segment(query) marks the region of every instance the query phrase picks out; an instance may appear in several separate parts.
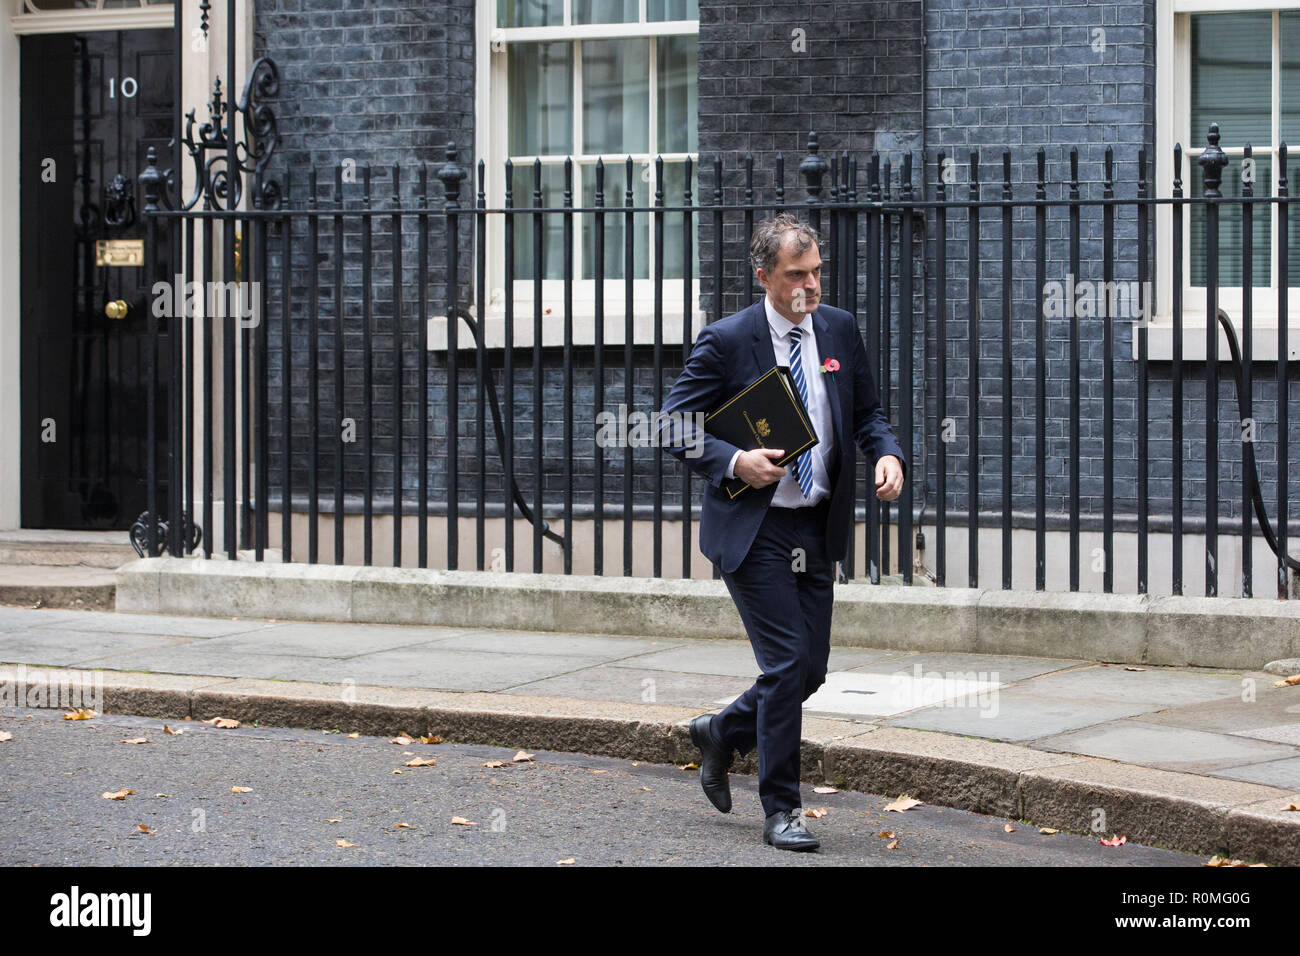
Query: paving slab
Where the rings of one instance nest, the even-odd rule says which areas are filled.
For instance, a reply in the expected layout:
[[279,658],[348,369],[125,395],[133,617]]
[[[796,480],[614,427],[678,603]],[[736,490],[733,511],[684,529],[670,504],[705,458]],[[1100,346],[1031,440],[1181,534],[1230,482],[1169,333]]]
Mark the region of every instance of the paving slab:
[[107,654],[87,661],[97,667],[114,670],[227,677],[254,677],[285,680],[299,679],[300,672],[320,660],[288,655],[250,654],[240,650],[228,651],[215,650],[202,641],[192,640],[186,644]]
[[1141,701],[1150,705],[1148,709],[1155,710],[1229,697],[1241,697],[1244,678],[1258,679],[1264,675],[1244,672],[1228,673],[1218,671],[1178,670],[1159,668],[1127,669],[1123,666],[1091,666],[1029,679],[1017,686],[1036,695],[1059,695],[1064,697],[1119,701]]
[[441,647],[507,654],[527,654],[587,657],[603,663],[637,656],[679,646],[684,642],[663,638],[648,638],[577,634],[561,632],[524,632],[499,629],[463,629],[439,643]]
[[1236,736],[1151,724],[1139,719],[1125,719],[1081,730],[1034,740],[1033,747],[1040,749],[1088,755],[1165,769],[1206,774],[1224,768],[1300,756],[1300,748]]
[[1275,738],[1264,733],[1266,729],[1300,726],[1300,687],[1273,688],[1270,681],[1257,681],[1247,688],[1250,693],[1172,708],[1145,717],[1144,721],[1191,729],[1256,736],[1260,739],[1276,739],[1280,742],[1294,742],[1285,738]]
[[753,675],[746,677],[684,673],[634,667],[623,661],[617,665],[600,665],[587,667],[577,672],[519,684],[511,688],[511,693],[532,696],[556,696],[580,699],[654,703],[695,708],[694,713],[721,710],[720,699],[729,701],[753,684]]
[[1040,675],[1083,666],[1092,666],[1091,662],[1067,659],[1039,658],[954,652],[950,653],[916,653],[894,658],[887,658],[857,666],[853,670],[885,674],[904,673],[915,674],[918,667],[924,674],[985,675],[975,678],[1003,684],[1023,680]]
[[117,633],[100,631],[90,632],[61,628],[38,630],[0,632],[0,662],[57,665],[63,666],[96,662],[105,657],[148,648],[165,648],[184,645],[194,639],[146,634]]
[[210,648],[233,652],[342,659],[408,646],[447,641],[464,633],[463,629],[385,625],[356,625],[321,622],[317,623],[273,623],[255,631],[213,638],[209,642]]
[[1291,757],[1285,759],[1266,761],[1208,771],[1207,775],[1256,783],[1300,792],[1300,757]]
[[[645,653],[630,659],[627,665],[646,669],[749,678],[751,684],[760,672],[749,642],[728,641],[684,642],[677,647],[652,653]],[[881,660],[905,657],[910,652],[876,649],[865,649],[831,646],[829,658],[829,670],[843,670]]]
[[12,616],[25,622],[25,626],[36,628],[50,628],[65,627],[81,631],[106,631],[128,633],[196,637],[218,637],[259,631],[275,626],[274,622],[253,618],[238,619],[145,614],[126,614],[109,611],[63,611],[55,615],[37,611],[24,611]]
[[301,662],[292,679],[337,682],[352,680],[359,684],[399,687],[425,687],[448,690],[497,691],[592,666],[592,657],[552,654],[509,654],[446,648],[437,642],[378,652],[346,660],[328,662],[319,659]]
[[1021,742],[1145,713],[1155,707],[1139,701],[1127,702],[1039,695],[1027,692],[1019,686],[999,691],[992,699],[996,706],[963,705],[931,707],[881,721],[885,725],[958,734],[994,740]]

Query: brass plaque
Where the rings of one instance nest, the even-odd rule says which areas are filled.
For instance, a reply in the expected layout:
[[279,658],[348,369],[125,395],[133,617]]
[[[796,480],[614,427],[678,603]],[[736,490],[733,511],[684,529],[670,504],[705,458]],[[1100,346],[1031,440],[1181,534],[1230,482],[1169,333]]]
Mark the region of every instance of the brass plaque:
[[111,240],[96,240],[96,266],[124,267],[142,266],[144,262],[144,239],[109,239]]

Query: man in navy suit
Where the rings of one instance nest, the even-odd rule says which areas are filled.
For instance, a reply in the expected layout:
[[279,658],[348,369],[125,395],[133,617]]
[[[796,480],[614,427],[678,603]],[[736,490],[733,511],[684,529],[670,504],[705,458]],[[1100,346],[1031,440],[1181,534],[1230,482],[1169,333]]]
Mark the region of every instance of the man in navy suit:
[[[667,419],[691,423],[698,412],[709,412],[777,364],[790,366],[820,441],[786,468],[775,465],[785,450],[765,447],[747,451],[688,427],[669,452],[707,479],[699,527],[700,549],[719,569],[743,621],[761,674],[753,686],[719,713],[697,716],[690,724],[691,739],[701,750],[701,783],[707,797],[721,813],[731,811],[728,771],[734,756],[758,748],[759,792],[765,816],[763,841],[781,849],[815,850],[820,844],[804,825],[799,788],[802,703],[826,680],[835,562],[844,558],[849,543],[857,446],[873,463],[877,499],[890,502],[901,494],[907,460],[882,410],[867,355],[852,313],[819,303],[821,259],[816,232],[787,213],[758,224],[751,241],[751,262],[767,295],[744,310],[703,328],[661,411]],[[720,486],[725,478],[742,477],[751,487],[732,500]]]

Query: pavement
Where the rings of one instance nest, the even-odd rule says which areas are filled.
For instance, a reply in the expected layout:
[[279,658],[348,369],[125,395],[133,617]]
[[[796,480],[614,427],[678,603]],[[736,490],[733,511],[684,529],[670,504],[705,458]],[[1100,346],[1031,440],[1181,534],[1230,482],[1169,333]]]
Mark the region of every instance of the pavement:
[[[1279,686],[1280,675],[1258,671],[1121,665],[1080,660],[832,646],[827,683],[804,705],[804,780],[1009,818],[1093,837],[1119,835],[1148,846],[1282,865],[1300,865],[1300,803],[1300,686]],[[698,757],[685,728],[694,714],[717,711],[751,684],[758,671],[747,642],[472,628],[202,618],[0,606],[0,714],[12,717],[20,707],[65,704],[70,682],[96,697],[100,712],[201,720],[219,715],[265,726],[331,729],[369,734],[436,733],[449,742],[593,754],[682,765]],[[754,753],[734,765],[733,773],[755,773]],[[48,695],[33,705],[33,690]]]

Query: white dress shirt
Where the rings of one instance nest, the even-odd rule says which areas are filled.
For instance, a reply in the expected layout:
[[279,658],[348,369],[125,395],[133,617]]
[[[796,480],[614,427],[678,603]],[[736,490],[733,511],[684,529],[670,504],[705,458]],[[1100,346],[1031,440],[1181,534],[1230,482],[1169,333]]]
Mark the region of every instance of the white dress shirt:
[[[779,507],[796,508],[814,505],[830,495],[829,463],[834,449],[834,439],[828,393],[810,313],[806,313],[798,326],[801,334],[801,363],[804,381],[808,391],[808,412],[819,441],[812,449],[812,478],[811,497],[806,499],[794,474],[794,460],[786,465],[786,474],[778,483],[770,505]],[[796,325],[776,311],[769,297],[765,295],[764,303],[775,356],[778,365],[789,365],[792,341],[789,332]],[[726,476],[732,479],[739,450],[728,465]]]

